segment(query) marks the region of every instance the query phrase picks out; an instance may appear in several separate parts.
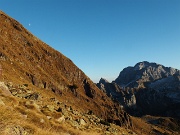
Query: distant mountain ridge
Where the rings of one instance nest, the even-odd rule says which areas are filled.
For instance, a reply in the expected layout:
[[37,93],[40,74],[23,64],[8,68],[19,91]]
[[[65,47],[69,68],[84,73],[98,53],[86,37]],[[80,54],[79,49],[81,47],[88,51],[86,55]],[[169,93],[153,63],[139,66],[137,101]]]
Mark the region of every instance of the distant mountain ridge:
[[137,63],[134,67],[128,67],[124,69],[123,70],[115,80],[114,82],[121,86],[126,87],[142,87],[141,84],[142,86],[144,82],[150,82],[163,78],[167,78],[165,77],[171,76],[175,74],[180,74],[180,71],[171,67],[166,67],[162,65],[154,63],[150,63],[146,61],[142,62]]
[[123,69],[120,73],[118,77],[111,83],[105,81],[104,82],[102,78],[97,85],[100,89],[107,93],[107,95],[118,101],[126,111],[127,110],[130,114],[135,115],[140,115],[145,114],[158,115],[176,117],[180,118],[180,70],[172,68],[173,67],[166,67],[162,65],[145,61],[137,63],[134,67],[128,67]]

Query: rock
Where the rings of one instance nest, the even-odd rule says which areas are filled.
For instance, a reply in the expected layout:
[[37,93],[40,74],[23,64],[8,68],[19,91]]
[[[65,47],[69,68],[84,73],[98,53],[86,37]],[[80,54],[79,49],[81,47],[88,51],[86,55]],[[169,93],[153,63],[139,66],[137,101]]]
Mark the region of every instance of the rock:
[[12,95],[10,91],[9,92],[9,88],[3,83],[5,82],[0,82],[0,92],[3,92],[1,93],[7,96],[11,96]]
[[86,124],[85,120],[84,119],[80,119],[79,122],[79,124],[85,126]]
[[6,127],[5,134],[8,135],[28,135],[29,133],[22,127],[18,125],[8,125],[8,127]]
[[62,112],[63,109],[60,107],[55,111],[60,112]]
[[130,87],[132,88],[140,86],[142,83],[152,81],[150,82],[163,78],[167,78],[165,77],[171,76],[175,74],[179,74],[180,73],[179,70],[170,67],[166,67],[162,65],[155,63],[150,63],[146,61],[145,61],[137,63],[134,67],[128,67],[124,69],[120,73],[116,80],[114,82],[123,87]]
[[25,119],[27,119],[27,115],[23,115],[21,116]]
[[79,123],[76,121],[72,120],[71,122],[70,120],[71,125],[77,129],[79,128]]
[[90,87],[90,84],[86,79],[83,81],[85,92],[86,95],[91,98],[95,98],[96,97],[96,93],[95,90]]
[[79,115],[79,112],[75,110],[74,110],[71,112],[75,115]]
[[38,105],[33,101],[26,101],[25,104],[26,107],[30,109],[37,109],[35,110],[40,111],[40,109],[39,105]]
[[7,86],[9,89],[13,88],[13,83],[11,82],[9,82],[8,81]]
[[67,108],[68,111],[73,111],[72,107],[70,106],[68,107]]
[[44,123],[45,122],[43,118],[41,118],[40,121],[42,123]]
[[64,123],[65,121],[65,116],[63,115],[57,119],[55,120],[58,121],[60,123]]
[[111,83],[107,82],[106,80],[101,78],[97,86],[110,97],[115,100],[119,102],[122,108],[132,115],[138,116],[147,114],[164,116],[180,118],[180,70],[170,67],[166,67],[162,65],[155,63],[150,63],[146,61],[137,63],[134,67],[128,67],[123,69],[120,73],[116,80]]
[[72,116],[68,116],[68,120],[71,120],[69,121],[73,120]]
[[33,100],[38,100],[39,98],[39,94],[38,93],[34,93],[32,94],[31,94],[25,97],[26,99]]
[[99,82],[100,83],[104,84],[109,83],[106,79],[102,78],[101,78]]
[[47,107],[49,110],[49,111],[53,112],[55,109],[53,105],[47,105]]
[[47,120],[48,118],[49,120],[53,118],[51,116],[47,116]]

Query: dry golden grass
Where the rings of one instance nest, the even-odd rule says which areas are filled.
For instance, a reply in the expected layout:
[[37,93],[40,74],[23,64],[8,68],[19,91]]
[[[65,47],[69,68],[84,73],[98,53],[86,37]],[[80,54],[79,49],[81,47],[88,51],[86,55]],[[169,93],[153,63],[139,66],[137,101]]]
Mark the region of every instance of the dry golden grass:
[[[179,133],[175,131],[171,130],[173,129],[167,129],[169,128],[158,125],[155,125],[148,123],[144,120],[146,118],[140,118],[132,117],[133,122],[134,126],[134,132],[141,135],[145,135],[149,134],[154,135],[160,134],[167,135],[175,134],[173,135],[179,135]],[[153,116],[144,116],[148,118],[148,119],[151,118],[156,118]]]
[[[65,127],[61,126],[63,125],[58,125],[48,120],[46,116],[39,112],[36,107],[33,103],[29,106],[25,105],[26,101],[23,99],[9,96],[5,96],[1,94],[0,97],[0,98],[3,102],[6,105],[0,105],[0,131],[1,135],[6,135],[13,134],[18,126],[21,127],[21,131],[22,129],[24,130],[20,132],[26,132],[33,135],[55,135],[64,134],[64,135],[68,132]],[[72,131],[69,132],[73,133]],[[14,104],[15,102],[15,106]]]
[[[43,117],[43,115],[38,114],[35,112],[31,110],[32,111],[27,111],[23,112],[23,115],[16,110],[10,107],[4,106],[0,106],[1,107],[0,116],[0,133],[7,135],[11,133],[13,129],[13,128],[18,126],[22,127],[23,131],[20,132],[28,132],[29,134],[36,135],[57,135],[64,134],[64,135],[69,132],[64,126],[56,125],[48,121],[47,118]],[[39,120],[41,119],[44,119],[43,123]],[[25,116],[26,114],[27,118],[23,116]],[[70,133],[73,133],[71,130]]]
[[[72,128],[73,127],[67,124],[60,124],[50,120],[41,112],[38,110],[33,101],[28,101],[30,105],[27,105],[27,100],[10,96],[6,96],[1,94],[0,98],[4,103],[6,105],[0,105],[0,131],[1,135],[11,135],[15,133],[16,132],[21,132],[25,134],[34,135],[81,135],[90,134],[94,135],[98,134],[93,132],[91,133]],[[60,113],[55,113],[57,114],[53,114],[55,118],[61,116]]]
[[138,118],[132,117],[134,127],[134,131],[139,135],[146,135],[146,134],[151,132],[151,130],[152,130],[150,125],[144,122],[142,119]]

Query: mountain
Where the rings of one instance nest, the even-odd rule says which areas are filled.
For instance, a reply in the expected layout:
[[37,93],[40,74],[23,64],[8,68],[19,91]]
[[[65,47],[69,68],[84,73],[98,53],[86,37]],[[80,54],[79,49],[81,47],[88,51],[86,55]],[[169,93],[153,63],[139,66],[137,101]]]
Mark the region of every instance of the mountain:
[[[166,67],[162,65],[156,63],[152,63],[145,61],[137,63],[134,67],[128,67],[123,69],[120,73],[118,77],[113,82],[109,82],[105,79],[101,78],[97,86],[111,98],[120,104],[122,109],[126,110],[130,114],[137,117],[141,118],[141,120],[152,125],[166,129],[174,132],[168,133],[165,130],[164,133],[158,131],[154,134],[179,134],[180,132],[180,74],[180,70],[170,67]],[[136,120],[136,122],[134,122],[134,126],[137,126],[140,121]]]
[[[59,135],[59,132],[68,132],[74,134],[75,130],[79,132],[84,129],[87,135],[87,129],[94,129],[94,132],[102,133],[107,131],[103,129],[110,125],[109,122],[125,127],[132,128],[132,122],[130,116],[120,108],[119,104],[115,103],[90,80],[70,59],[52,48],[33,35],[18,22],[1,11],[0,12],[0,64],[2,69],[0,73],[0,97],[1,95],[0,105],[2,105],[0,129],[4,134],[15,134],[15,129],[19,130],[16,132],[21,132],[29,134],[39,134],[39,128],[43,132],[42,127],[46,128],[46,132],[50,134],[52,129],[54,134],[54,129]],[[60,121],[64,123],[68,127],[68,129],[57,123]],[[117,130],[113,130],[112,132],[118,132],[120,127],[117,127]],[[14,116],[10,114],[14,111]],[[94,127],[99,128],[97,131]],[[128,133],[128,130],[123,131]],[[11,123],[10,126],[7,122]],[[8,121],[5,121],[6,117]],[[50,132],[47,131],[48,128]],[[24,123],[20,122],[24,121]]]
[[135,87],[139,88],[140,87],[145,87],[143,86],[145,82],[151,82],[174,75],[175,74],[180,74],[180,71],[176,69],[170,67],[166,67],[162,65],[154,63],[150,63],[146,61],[142,62],[137,63],[134,67],[128,67],[124,69],[121,72],[117,78],[114,82],[123,87],[130,87],[134,88]]
[[[175,119],[169,118],[151,116],[137,117],[130,116],[125,110],[132,114],[132,110],[136,110],[139,115],[145,104],[139,104],[139,98],[138,93],[142,92],[143,98],[147,96],[143,91],[147,88],[157,89],[165,81],[156,80],[152,82],[160,81],[153,84],[147,81],[143,84],[142,81],[138,87],[131,86],[125,87],[128,83],[122,83],[122,80],[117,83],[115,81],[111,83],[102,78],[98,86],[98,87],[68,58],[45,43],[33,35],[18,22],[1,11],[0,12],[0,108],[0,133],[4,135],[87,135],[98,135],[103,134],[107,135],[142,134],[147,134],[151,133],[152,135],[161,134],[179,134],[179,127],[178,123]],[[168,83],[173,87],[178,85],[178,79],[179,77],[176,72],[175,74],[162,79],[169,79],[172,83]],[[169,97],[176,97],[174,101],[178,101],[178,95],[172,95]],[[175,131],[171,129],[176,129]]]
[[180,70],[154,63],[150,63],[146,61],[137,63],[134,67],[128,67],[122,70],[117,78],[111,83],[104,81],[101,79],[97,85],[100,89],[107,93],[107,95],[118,101],[130,114],[135,115],[141,115],[145,114],[163,116],[167,116],[176,118],[180,118]]

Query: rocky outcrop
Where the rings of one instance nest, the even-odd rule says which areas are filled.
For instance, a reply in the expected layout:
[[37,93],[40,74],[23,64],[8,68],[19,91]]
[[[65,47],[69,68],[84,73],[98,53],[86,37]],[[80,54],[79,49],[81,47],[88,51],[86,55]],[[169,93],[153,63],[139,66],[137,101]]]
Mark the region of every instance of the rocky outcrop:
[[124,69],[120,73],[116,80],[114,82],[123,87],[129,87],[133,88],[135,87],[139,88],[140,87],[144,87],[144,83],[146,82],[150,82],[155,81],[162,78],[167,78],[165,77],[171,76],[175,74],[180,74],[180,71],[176,69],[170,67],[166,67],[162,65],[154,63],[150,63],[146,61],[142,62],[137,63],[134,67],[128,67]]
[[5,84],[4,82],[0,82],[0,93],[7,96],[11,96],[11,93],[8,88]]
[[149,82],[151,83],[146,84],[146,88],[139,90],[136,94],[137,103],[138,105],[141,109],[144,114],[149,114],[165,116],[180,118],[180,84],[179,75],[174,75],[166,78],[160,79],[154,82]]
[[122,109],[123,108],[136,108],[136,99],[135,94],[133,89],[120,87],[119,85],[114,82],[110,83],[106,81],[102,81],[105,80],[101,78],[99,82],[98,84],[97,82],[97,86],[111,98],[115,101],[118,101],[120,104]]
[[146,114],[155,115],[168,116],[173,117],[180,118],[180,71],[176,69],[170,67],[166,67],[162,65],[154,63],[150,63],[145,61],[146,62],[141,62],[137,63],[134,67],[128,67],[124,69],[120,73],[120,74],[116,80],[111,83],[104,81],[101,79],[99,83],[97,85],[101,90],[107,93],[107,95],[118,101],[126,111],[133,115],[139,116],[140,115]]
[[[11,92],[13,96],[5,95],[0,95],[0,107],[1,105],[0,118],[1,121],[0,126],[0,133],[9,135],[13,134],[17,135],[36,134],[40,134],[37,132],[42,126],[42,130],[47,130],[43,127],[46,126],[51,125],[52,131],[43,131],[48,133],[54,131],[58,134],[63,134],[60,132],[67,132],[69,129],[66,127],[71,127],[70,131],[71,129],[77,129],[90,132],[93,130],[97,133],[106,134],[108,128],[108,134],[121,134],[120,126],[124,127],[133,128],[132,122],[129,115],[125,112],[120,111],[117,107],[116,109],[118,116],[116,119],[103,119],[95,115],[91,112],[81,112],[77,110],[63,102],[59,101],[56,95],[46,95],[46,97],[43,97],[44,93],[40,90],[39,93],[34,93],[34,89],[33,89],[26,84],[22,85],[16,85],[10,82],[8,84],[4,84],[7,88]],[[57,127],[60,128],[58,132],[56,129]],[[125,134],[129,131],[126,129]],[[134,134],[131,130],[131,134]],[[63,127],[60,126],[63,124]],[[13,111],[13,116],[12,114]],[[76,133],[77,135],[77,130]],[[52,134],[54,133],[49,133]]]
[[90,84],[86,79],[82,82],[84,83],[84,87],[85,93],[88,97],[93,98],[97,95],[96,94],[95,90],[90,87]]

